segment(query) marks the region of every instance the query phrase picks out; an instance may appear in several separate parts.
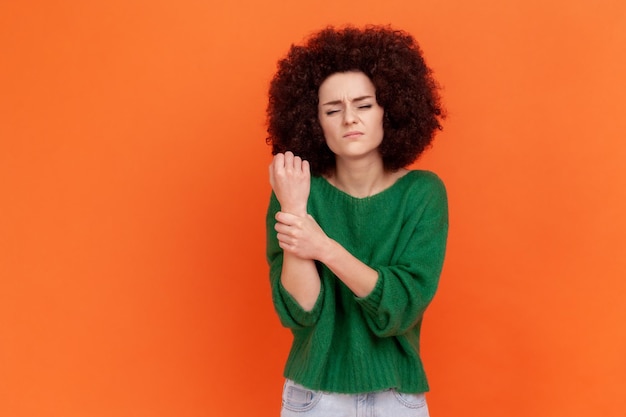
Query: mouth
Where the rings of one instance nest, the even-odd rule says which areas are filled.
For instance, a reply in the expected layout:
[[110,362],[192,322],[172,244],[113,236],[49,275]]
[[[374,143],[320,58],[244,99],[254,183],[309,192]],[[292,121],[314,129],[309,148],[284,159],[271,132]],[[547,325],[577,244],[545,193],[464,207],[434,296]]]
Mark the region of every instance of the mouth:
[[349,138],[347,139],[355,138],[359,137],[363,135],[363,132],[357,131],[350,131],[343,135],[344,138]]

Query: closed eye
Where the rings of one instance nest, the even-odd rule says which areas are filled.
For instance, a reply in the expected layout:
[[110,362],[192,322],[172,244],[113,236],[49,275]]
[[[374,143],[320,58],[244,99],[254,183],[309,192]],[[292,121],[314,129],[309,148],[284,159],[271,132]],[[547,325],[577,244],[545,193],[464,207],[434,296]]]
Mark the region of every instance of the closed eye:
[[330,115],[329,116],[339,112],[341,110],[330,110],[326,112],[326,115]]

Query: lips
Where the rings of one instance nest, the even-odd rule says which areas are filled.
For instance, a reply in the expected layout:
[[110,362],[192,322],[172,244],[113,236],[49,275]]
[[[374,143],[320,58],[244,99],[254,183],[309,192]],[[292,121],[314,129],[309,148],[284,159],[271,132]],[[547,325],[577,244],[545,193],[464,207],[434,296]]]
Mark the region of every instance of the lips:
[[357,131],[350,131],[343,135],[344,138],[349,138],[347,139],[353,138],[357,138],[363,135],[363,132]]

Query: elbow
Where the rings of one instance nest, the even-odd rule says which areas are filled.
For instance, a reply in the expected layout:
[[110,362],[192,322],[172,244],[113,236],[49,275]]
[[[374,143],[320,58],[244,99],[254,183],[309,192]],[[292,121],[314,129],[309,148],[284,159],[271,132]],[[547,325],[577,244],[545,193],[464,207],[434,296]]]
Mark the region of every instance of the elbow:
[[367,320],[369,327],[373,334],[380,338],[393,337],[402,335],[410,331],[421,323],[425,308],[421,308],[410,312],[406,311],[402,313],[394,315],[387,312],[382,312],[373,317],[370,316]]

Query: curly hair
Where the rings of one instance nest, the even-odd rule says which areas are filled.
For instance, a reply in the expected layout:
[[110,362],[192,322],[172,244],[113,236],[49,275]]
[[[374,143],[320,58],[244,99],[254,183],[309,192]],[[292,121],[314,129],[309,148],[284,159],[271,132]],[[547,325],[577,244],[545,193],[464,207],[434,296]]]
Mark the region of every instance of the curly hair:
[[368,76],[374,85],[378,104],[384,109],[383,124],[384,137],[379,149],[385,170],[394,171],[412,164],[431,143],[436,130],[442,129],[441,121],[445,116],[440,100],[439,87],[423,58],[422,51],[413,37],[408,33],[385,26],[368,26],[362,29],[349,26],[339,29],[330,26],[316,33],[302,45],[292,45],[286,57],[278,62],[277,71],[270,83],[267,111],[267,143],[272,146],[272,154],[289,151],[309,161],[313,175],[331,174],[335,168],[335,156],[326,144],[318,117],[318,90],[323,81],[332,74],[340,72],[359,71]]

